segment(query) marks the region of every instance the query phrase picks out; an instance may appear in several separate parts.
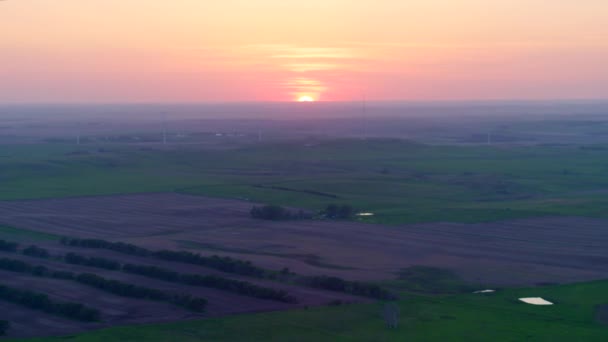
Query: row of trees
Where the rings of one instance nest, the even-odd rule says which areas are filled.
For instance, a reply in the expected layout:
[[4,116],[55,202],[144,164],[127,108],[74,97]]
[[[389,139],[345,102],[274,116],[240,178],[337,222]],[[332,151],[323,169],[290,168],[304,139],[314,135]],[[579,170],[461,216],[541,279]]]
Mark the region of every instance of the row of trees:
[[[21,251],[24,255],[42,258],[49,258],[50,254],[48,250],[42,248],[35,245],[31,245]],[[3,240],[0,240],[0,251],[10,252],[14,253],[18,251],[19,244],[15,242],[11,242]]]
[[261,278],[266,277],[270,272],[254,265],[249,261],[242,260],[229,257],[221,257],[216,255],[208,256],[203,256],[199,254],[185,251],[180,251],[162,250],[154,253],[154,256],[160,259],[177,262],[194,264],[211,268],[225,272]]
[[123,271],[144,276],[168,281],[181,283],[189,285],[209,287],[253,297],[263,299],[273,300],[290,303],[296,303],[297,301],[295,297],[289,295],[286,291],[263,287],[247,282],[211,275],[187,274],[183,274],[170,270],[154,266],[138,265],[127,264],[123,266]]
[[[277,205],[267,205],[259,207],[257,206],[252,207],[250,214],[252,218],[259,219],[276,221],[287,220],[292,220],[311,219],[313,216],[301,210],[295,212]],[[319,213],[323,218],[335,220],[341,220],[352,219],[358,212],[355,208],[350,205],[343,205],[331,204]]]
[[63,238],[59,241],[63,244],[68,246],[90,248],[102,249],[106,249],[115,251],[130,255],[147,256],[151,255],[151,251],[141,247],[136,246],[132,244],[120,242],[111,242],[99,239],[77,239]]
[[159,290],[114,280],[109,280],[94,274],[86,273],[76,275],[71,272],[49,270],[49,269],[43,266],[34,266],[19,260],[3,258],[0,261],[0,269],[22,273],[29,273],[36,276],[43,277],[48,277],[60,279],[71,280],[115,294],[120,296],[144,299],[167,301],[186,308],[190,310],[200,312],[204,311],[207,301],[202,298],[194,298],[189,295],[176,295]]
[[308,286],[332,291],[348,293],[354,295],[366,297],[383,300],[392,300],[397,298],[390,292],[377,285],[372,284],[345,280],[337,277],[321,276],[311,276],[309,277],[304,277],[300,280],[303,284]]
[[79,303],[69,302],[59,302],[51,300],[46,294],[0,285],[0,299],[18,304],[27,307],[31,309],[43,311],[50,314],[60,315],[70,319],[90,322],[100,320],[100,313],[97,309],[91,308]]
[[63,257],[66,262],[71,264],[88,266],[106,269],[111,270],[118,270],[121,268],[121,264],[116,261],[100,257],[89,257],[70,252]]
[[[21,251],[24,255],[42,258],[50,258],[50,253],[46,249],[33,245],[31,245]],[[11,242],[3,240],[0,240],[0,251],[11,252],[18,252],[19,244],[15,242]]]
[[43,277],[47,277],[59,279],[64,279],[71,280],[75,278],[75,274],[71,272],[61,271],[54,271],[50,270],[44,266],[38,265],[39,266],[34,266],[25,262],[16,259],[0,258],[0,269],[14,272],[31,274],[35,276]]
[[22,252],[24,255],[41,258],[48,258],[50,257],[50,253],[46,249],[33,245],[31,245],[23,250]]
[[[144,248],[128,244],[110,242],[102,240],[80,239],[63,239],[62,243],[72,246],[107,249],[135,255],[153,257],[168,261],[193,264],[215,269],[225,272],[261,278],[282,279],[286,276],[305,286],[373,298],[386,300],[395,299],[393,294],[377,285],[367,283],[350,281],[335,277],[322,276],[308,277],[302,277],[290,272],[277,272],[268,270],[255,266],[251,262],[228,257],[212,256],[203,256],[199,254],[186,251],[173,251],[167,250],[151,251]],[[221,286],[227,290],[231,288],[236,292],[243,293],[252,293],[258,296],[266,290],[257,289],[246,290],[247,286],[218,280],[223,278],[217,277],[218,281],[210,279],[198,279],[192,281],[199,282],[201,286]],[[184,275],[174,274],[169,270],[157,268],[153,270],[146,269],[145,272],[149,272],[158,278],[173,281],[184,281]],[[341,211],[345,214],[350,212],[353,216],[356,211],[348,206],[333,206],[330,212]],[[291,297],[280,294],[273,294],[269,292],[266,296],[284,301]],[[130,269],[143,272],[138,266]],[[272,289],[267,290],[276,291]]]
[[[47,258],[52,255],[46,249],[39,247],[35,245],[32,245],[23,249],[23,254],[39,258]],[[15,242],[0,240],[0,251],[15,253],[19,248],[19,244]]]
[[351,219],[357,214],[357,210],[353,207],[349,205],[345,205],[329,204],[322,212],[321,210],[321,215],[326,218],[335,220],[338,219]]
[[216,255],[208,256],[203,256],[199,254],[185,251],[173,251],[167,250],[153,251],[130,244],[119,242],[109,242],[104,240],[92,239],[71,239],[65,238],[60,241],[65,245],[79,247],[106,249],[116,251],[121,253],[140,256],[153,257],[164,260],[199,265],[219,270],[224,272],[256,277],[268,277],[275,273],[256,266],[249,261],[242,260],[228,257],[221,257]]
[[[289,295],[286,291],[263,287],[244,281],[235,280],[217,276],[204,276],[196,274],[181,274],[171,270],[153,266],[127,264],[123,266],[120,262],[114,260],[98,257],[89,257],[71,252],[64,256],[65,262],[72,264],[88,266],[112,270],[117,270],[172,282],[177,282],[197,286],[209,287],[253,297],[258,298],[291,303],[296,303],[295,297]],[[24,273],[30,273],[36,276],[49,277],[60,279],[73,280],[78,280],[77,276],[72,272],[60,271],[51,271],[43,266],[32,266],[25,262],[18,260],[5,258],[0,260],[0,268],[7,270]]]
[[118,261],[97,257],[87,257],[72,252],[67,254],[64,259],[67,263],[101,268],[113,270],[121,270],[125,272],[163,280],[171,282],[176,282],[191,285],[209,287],[259,298],[295,303],[297,299],[288,295],[287,292],[259,286],[248,282],[235,280],[217,276],[204,276],[196,274],[181,274],[172,270],[155,266],[127,264],[123,265]]
[[296,220],[311,219],[312,215],[306,213],[302,210],[295,212],[282,207],[277,205],[266,205],[261,207],[255,206],[251,208],[250,214],[252,218],[257,219],[277,221],[286,220]]
[[77,276],[76,281],[114,294],[119,296],[162,301],[167,301],[179,306],[187,308],[188,310],[200,312],[203,312],[208,301],[202,298],[193,297],[189,295],[167,293],[161,290],[126,283],[116,280],[110,280],[94,274],[86,273]]
[[16,252],[18,247],[18,244],[13,242],[9,242],[4,240],[0,240],[0,250],[3,251],[12,252]]

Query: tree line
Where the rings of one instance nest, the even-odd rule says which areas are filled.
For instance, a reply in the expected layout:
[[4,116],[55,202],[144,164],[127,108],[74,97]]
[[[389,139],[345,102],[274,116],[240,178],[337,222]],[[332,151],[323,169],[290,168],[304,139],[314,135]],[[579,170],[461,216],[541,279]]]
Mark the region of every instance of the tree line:
[[81,265],[99,268],[111,270],[117,270],[121,269],[121,264],[116,261],[100,257],[89,257],[70,252],[64,256],[64,261],[70,264]]
[[[90,239],[71,239],[65,238],[60,241],[65,245],[81,247],[109,249],[123,253],[157,258],[168,261],[193,264],[215,269],[225,272],[267,279],[282,280],[287,274],[290,279],[304,286],[323,289],[331,291],[347,293],[354,295],[386,300],[397,298],[392,293],[375,284],[345,280],[337,277],[319,276],[300,276],[290,272],[285,273],[263,269],[254,265],[249,261],[214,255],[209,257],[186,251],[172,251],[168,250],[152,251],[134,245],[118,242],[109,242],[104,240]],[[178,275],[168,275],[167,270],[156,270],[157,277],[165,277],[177,279]]]
[[56,271],[50,270],[46,267],[41,265],[35,266],[19,260],[4,258],[0,258],[0,269],[14,272],[23,273],[28,273],[37,276],[53,278],[58,279],[71,280],[75,278],[74,272],[62,271]]
[[36,310],[42,311],[51,314],[63,316],[69,319],[90,322],[99,321],[100,317],[100,313],[97,309],[91,308],[79,303],[69,302],[60,302],[52,300],[45,294],[37,292],[0,285],[0,299],[14,303]]
[[293,211],[277,205],[266,205],[261,207],[255,206],[250,210],[250,216],[255,219],[278,221],[285,220],[298,220],[311,219],[313,216],[303,211],[304,210]]
[[[22,254],[29,256],[37,257],[42,258],[49,258],[50,254],[48,250],[42,248],[35,245],[31,245],[22,250]],[[19,247],[19,244],[15,242],[11,242],[3,240],[0,240],[0,251],[10,252],[14,253],[18,251]]]
[[181,306],[189,310],[199,312],[203,312],[207,304],[207,300],[199,297],[193,297],[187,294],[173,294],[160,290],[127,283],[116,280],[107,279],[97,275],[89,273],[78,274],[75,280],[86,285],[97,288],[102,290],[119,296],[160,301],[166,301],[176,305]]
[[[297,301],[295,297],[289,295],[286,291],[269,288],[256,285],[249,282],[230,279],[218,276],[191,274],[181,274],[174,271],[153,266],[126,264],[123,266],[120,262],[102,257],[90,257],[71,252],[65,255],[63,259],[66,263],[119,271],[120,270],[129,273],[137,274],[153,278],[190,285],[208,287],[262,299],[273,300],[290,303],[294,303]],[[73,272],[57,271],[49,271],[45,266],[32,266],[23,261],[5,258],[0,260],[0,268],[13,271],[25,273],[30,273],[37,276],[46,276],[59,279],[73,280],[77,280],[77,276]],[[42,255],[49,255],[46,250],[33,246],[34,254],[42,257]],[[175,257],[165,251],[166,257]],[[37,250],[41,250],[47,253],[42,253]]]
[[[265,205],[263,206],[253,206],[250,212],[250,216],[255,219],[269,220],[274,221],[293,220],[312,219],[314,216],[301,210],[297,211],[290,210],[278,205]],[[355,208],[350,205],[345,205],[331,204],[319,212],[319,217],[332,220],[345,220],[352,219],[358,212]]]
[[26,273],[41,277],[47,277],[74,281],[111,293],[121,296],[141,299],[145,299],[167,301],[190,310],[199,312],[203,311],[207,302],[205,299],[192,297],[189,295],[178,295],[165,292],[161,290],[146,287],[122,282],[115,280],[111,280],[89,273],[75,274],[71,272],[59,271],[50,270],[44,266],[34,266],[23,261],[12,259],[0,258],[0,269],[22,273]]
[[31,245],[23,250],[22,252],[24,255],[41,258],[48,258],[50,257],[50,253],[46,249],[33,245]]
[[286,291],[263,287],[247,282],[211,275],[187,274],[183,274],[167,269],[154,266],[138,265],[127,264],[123,266],[123,271],[148,277],[195,286],[201,286],[213,288],[262,299],[274,300],[289,303],[296,303],[297,301],[295,297],[289,295]]
[[100,257],[91,257],[91,258],[70,252],[65,256],[64,260],[68,263],[107,269],[116,270],[171,282],[181,283],[189,285],[208,287],[262,299],[273,300],[290,303],[295,303],[296,299],[284,291],[256,285],[249,282],[231,279],[213,275],[186,274],[182,274],[172,270],[155,266],[127,264],[123,265],[117,261]]
[[325,218],[335,220],[344,220],[351,219],[359,212],[355,208],[350,205],[345,205],[329,204],[325,209],[321,211],[321,215]]
[[18,248],[18,244],[14,242],[9,242],[4,240],[0,240],[0,251],[15,252],[16,252]]
[[393,300],[397,298],[390,292],[375,284],[352,281],[348,281],[337,277],[323,276],[310,276],[308,277],[302,277],[299,282],[311,287],[333,291],[346,293],[354,295],[366,297],[383,300]]
[[168,250],[152,251],[141,247],[126,243],[118,242],[112,242],[96,239],[76,239],[62,238],[61,243],[65,245],[78,247],[106,249],[126,254],[149,257],[153,257],[164,260],[199,265],[225,272],[261,278],[268,277],[276,272],[269,271],[254,265],[249,261],[242,260],[229,257],[221,257],[216,255],[208,256],[203,256],[199,254],[185,251],[172,251]]

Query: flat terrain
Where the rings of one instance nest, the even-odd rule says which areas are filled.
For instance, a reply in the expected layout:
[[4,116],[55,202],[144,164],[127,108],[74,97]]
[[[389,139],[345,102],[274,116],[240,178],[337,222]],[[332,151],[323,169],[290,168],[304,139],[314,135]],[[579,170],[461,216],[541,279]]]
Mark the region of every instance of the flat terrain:
[[[122,297],[112,294],[72,281],[33,276],[29,274],[0,270],[0,284],[17,288],[24,288],[49,295],[51,299],[64,302],[78,302],[100,310],[102,320],[98,323],[81,323],[0,301],[0,309],[10,313],[1,317],[18,323],[11,329],[10,336],[38,336],[66,334],[117,325],[166,322],[188,319],[270,311],[274,311],[324,305],[336,300],[349,303],[369,301],[362,298],[339,293],[301,287],[272,281],[233,275],[194,265],[155,260],[110,251],[71,247],[49,242],[45,245],[54,257],[47,259],[36,258],[14,253],[0,252],[0,257],[20,260],[36,266],[44,266],[53,271],[68,271],[76,274],[85,273],[93,273],[108,279],[149,287],[173,294],[189,294],[196,297],[205,298],[208,302],[205,313],[195,313],[168,303]],[[95,256],[130,264],[156,266],[186,274],[213,275],[245,281],[268,288],[285,290],[299,301],[296,305],[270,300],[260,299],[212,288],[179,284],[117,271],[65,263],[55,258],[64,255],[69,252],[74,252],[86,256]]]
[[[186,342],[203,341],[303,341],[387,341],[468,341],[565,341],[581,341],[602,342],[608,340],[608,327],[596,318],[597,304],[608,302],[608,282],[601,281],[582,284],[501,290],[491,295],[465,294],[450,296],[419,296],[408,294],[398,304],[400,311],[399,327],[395,329],[388,329],[382,318],[383,304],[367,304],[318,308],[285,312],[235,316],[166,324],[120,327],[97,331],[69,337],[71,342],[135,341],[164,342],[177,340]],[[521,303],[516,298],[539,296],[555,302],[555,306],[541,307]],[[67,338],[45,338],[30,340],[40,342],[64,342]]]
[[[147,116],[155,107],[44,108],[4,108],[0,124],[0,239],[48,248],[54,258],[40,259],[2,251],[0,255],[59,270],[94,273],[110,279],[208,298],[207,313],[196,314],[169,303],[121,297],[74,282],[0,270],[1,284],[47,293],[54,300],[79,302],[101,310],[100,323],[81,323],[0,301],[1,318],[11,322],[10,337],[64,335],[74,341],[197,341],[266,341],[274,339],[294,341],[403,341],[487,340],[606,341],[607,282],[608,270],[608,127],[605,103],[575,105],[476,105],[451,108],[416,106],[369,106],[369,122],[353,116],[352,106],[320,107],[285,121],[286,106],[227,108],[220,106],[173,107],[166,123],[168,143],[163,145],[159,118]],[[340,293],[307,288],[288,280],[282,282],[223,273],[214,269],[103,250],[64,246],[58,242],[62,236],[127,242],[153,249],[168,249],[236,257],[274,271],[287,267],[301,275],[334,275],[345,279],[375,282],[400,294],[400,329],[386,329],[381,317],[382,304]],[[56,257],[71,252],[141,265],[154,265],[184,273],[217,275],[287,292],[299,299],[299,304],[287,304],[215,289],[162,281],[120,272],[67,264]],[[250,219],[249,210],[259,202],[317,211],[331,204],[347,204],[376,215],[352,221],[262,221]],[[541,296],[557,304],[552,307],[531,307],[518,302],[519,296]],[[471,295],[472,289],[498,288],[496,295]],[[130,324],[137,326],[112,328],[76,335],[80,332]],[[229,110],[232,114],[220,120],[211,117]],[[337,301],[358,304],[327,307]],[[252,119],[261,112],[269,115],[262,120]]]
[[439,146],[394,139],[320,139],[312,137],[308,139],[225,144],[215,149],[202,144],[112,143],[93,142],[79,145],[63,143],[13,144],[0,146],[0,180],[2,184],[0,200],[32,199],[159,192],[175,192],[219,198],[240,199],[318,210],[332,203],[349,204],[361,210],[374,212],[377,216],[366,218],[367,222],[396,225],[407,223],[436,222],[462,222],[471,223],[523,218],[555,216],[577,216],[608,218],[608,146],[604,144],[574,145],[516,145],[510,144]]
[[566,217],[550,217],[475,224],[437,223],[391,226],[351,222],[304,221],[272,222],[251,219],[247,213],[253,204],[245,201],[222,200],[171,193],[149,194],[0,202],[0,223],[60,236],[99,238],[128,242],[156,249],[187,249],[207,254],[232,255],[272,269],[287,267],[303,274],[331,274],[350,279],[379,280],[394,279],[400,269],[414,265],[426,265],[455,270],[467,280],[483,284],[502,285],[534,285],[539,283],[568,282],[608,278],[608,221],[597,219]]

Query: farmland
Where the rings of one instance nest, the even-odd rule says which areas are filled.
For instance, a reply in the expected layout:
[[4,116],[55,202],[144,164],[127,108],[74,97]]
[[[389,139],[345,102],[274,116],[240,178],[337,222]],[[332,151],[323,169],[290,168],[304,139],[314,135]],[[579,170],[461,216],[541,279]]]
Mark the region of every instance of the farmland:
[[[242,132],[223,133],[203,132],[174,135],[166,146],[149,129],[97,132],[94,125],[78,145],[56,136],[5,137],[8,142],[0,146],[0,239],[20,244],[16,251],[0,251],[2,296],[0,320],[9,321],[8,337],[70,336],[74,340],[178,339],[187,340],[266,340],[278,333],[282,340],[370,340],[372,335],[382,339],[440,340],[446,336],[458,340],[470,339],[469,330],[481,329],[488,338],[517,340],[586,337],[589,341],[606,339],[601,326],[608,274],[608,213],[608,154],[597,119],[581,126],[549,125],[554,132],[535,142],[523,136],[539,128],[526,121],[513,126],[492,144],[471,141],[468,131],[446,145],[435,138],[445,137],[443,130],[425,141],[385,135],[367,139],[346,134],[330,138],[289,132],[259,141],[254,136],[256,124],[238,123]],[[315,213],[331,204],[348,205],[373,215],[334,221],[319,215],[296,220],[270,221],[251,218],[251,207],[272,204]],[[399,295],[400,327],[395,332],[385,328],[381,315],[382,304],[364,294],[385,292]],[[82,304],[99,312],[99,319],[91,322],[71,319],[59,308]],[[531,308],[514,301],[518,295],[544,296],[558,303],[554,308]],[[487,287],[500,290],[493,296],[473,295],[469,292]],[[561,130],[581,129],[567,136]],[[34,306],[28,295],[43,303]],[[15,295],[18,288],[32,293]],[[557,143],[563,137],[570,139],[566,144]],[[47,134],[45,126],[37,134]]]
[[[254,220],[249,216],[250,202],[177,194],[159,193],[129,195],[0,202],[0,215],[2,223],[57,236],[97,238],[128,242],[156,249],[183,249],[210,254],[218,253],[248,260],[272,269],[287,267],[299,273],[314,275],[328,273],[351,279],[374,280],[391,279],[403,268],[414,265],[445,267],[456,270],[468,280],[483,283],[507,285],[531,285],[544,282],[565,282],[600,279],[608,276],[608,233],[605,229],[606,221],[601,219],[566,217],[550,217],[470,224],[460,223],[436,223],[394,226],[352,222],[299,221],[273,222]],[[360,259],[362,253],[369,257]]]
[[[282,291],[294,298],[294,303],[269,299],[257,298],[251,294],[240,294],[229,289],[175,283],[111,269],[104,269],[70,263],[62,262],[64,254],[76,251],[79,255],[96,257],[96,253],[91,253],[85,248],[76,248],[55,243],[49,244],[50,258],[41,258],[6,252],[0,253],[1,261],[0,274],[2,278],[2,286],[21,287],[27,284],[27,289],[48,295],[50,299],[79,303],[83,303],[101,312],[101,321],[91,323],[75,322],[59,317],[42,314],[27,308],[21,308],[11,303],[0,302],[2,306],[18,324],[11,334],[15,336],[42,335],[51,335],[71,333],[119,324],[162,322],[240,313],[283,310],[301,307],[325,305],[334,301],[347,302],[366,302],[365,298],[352,296],[335,292],[325,291],[266,280],[228,274],[205,267],[154,260],[107,251],[101,253],[106,260],[119,260],[126,264],[154,267],[162,267],[187,274],[197,274],[197,277],[208,276],[235,279],[266,289]],[[80,276],[72,278],[71,274],[91,274],[127,284],[135,284],[172,294],[186,294],[195,298],[203,298],[208,302],[203,313],[193,312],[181,307],[160,301],[109,293],[100,288],[90,287],[80,281]],[[31,273],[27,270],[20,270],[13,266],[7,267],[9,261],[13,264],[34,265],[44,270]],[[22,322],[20,317],[37,317],[37,319],[28,318],[28,322]],[[59,272],[60,276],[50,275]],[[18,328],[27,325],[27,329]]]
[[0,198],[6,200],[158,192],[176,192],[223,198],[246,199],[257,202],[272,203],[317,210],[333,202],[348,203],[360,209],[377,213],[368,222],[394,224],[439,221],[474,222],[559,215],[606,217],[607,161],[607,149],[602,145],[592,147],[567,145],[497,146],[428,146],[400,140],[332,140],[317,142],[312,146],[305,141],[266,143],[259,145],[242,145],[226,150],[217,150],[187,145],[143,148],[129,145],[86,145],[81,147],[59,144],[3,146],[1,175],[5,181]]
[[[78,342],[88,342],[114,340],[129,341],[168,341],[177,339],[181,341],[266,341],[270,340],[303,341],[397,341],[405,340],[424,341],[504,341],[532,340],[537,341],[605,341],[608,336],[605,325],[596,319],[597,304],[608,301],[607,292],[608,284],[604,281],[583,284],[501,290],[492,295],[465,294],[434,297],[408,294],[408,298],[399,302],[401,318],[397,329],[387,329],[382,319],[382,304],[365,304],[297,310],[284,313],[270,313],[225,317],[174,323],[113,328],[72,336],[70,340]],[[555,301],[557,305],[550,307],[538,307],[519,303],[516,297],[538,295]],[[65,338],[47,338],[27,340],[48,342],[61,341]]]
[[[44,335],[68,334],[115,325],[165,322],[205,318],[201,323],[188,323],[199,329],[199,324],[224,324],[224,318],[215,321],[210,317],[327,305],[338,300],[342,303],[365,303],[366,298],[305,287],[299,284],[228,273],[208,267],[156,259],[139,253],[127,254],[112,250],[65,245],[50,237],[100,238],[135,244],[153,250],[187,250],[205,255],[218,254],[251,261],[267,270],[279,270],[286,267],[298,274],[309,276],[324,274],[377,283],[407,298],[401,305],[431,306],[435,310],[444,305],[442,300],[410,294],[437,287],[437,293],[449,292],[453,282],[433,284],[435,277],[424,278],[414,277],[415,285],[399,277],[401,270],[420,265],[453,270],[466,286],[457,290],[493,287],[534,286],[605,279],[608,275],[606,247],[608,239],[604,220],[569,217],[537,218],[485,223],[435,223],[393,226],[343,221],[261,221],[249,217],[250,202],[169,193],[10,201],[0,202],[0,215],[4,225],[24,227],[35,243],[50,252],[52,258],[36,258],[13,253],[2,253],[3,256],[45,267],[52,270],[76,273],[92,272],[105,278],[137,284],[172,293],[186,293],[209,300],[204,316],[167,303],[119,297],[73,282],[2,270],[3,284],[11,286],[27,285],[30,289],[46,293],[53,298],[85,303],[100,310],[104,321],[97,323],[76,323],[53,317],[28,324]],[[169,282],[140,275],[64,262],[56,258],[69,253],[118,261],[122,263],[169,269],[175,272],[226,277],[286,292],[298,299],[296,304],[254,298],[216,289]],[[289,313],[295,316],[303,315],[314,322],[315,315],[326,315],[331,308]],[[17,321],[30,309],[14,309],[14,304],[6,303]],[[365,316],[378,309],[377,305],[355,306]],[[244,325],[255,324],[257,315],[225,319],[245,320]],[[449,297],[456,309],[463,305],[458,297]],[[537,291],[548,291],[543,287]]]

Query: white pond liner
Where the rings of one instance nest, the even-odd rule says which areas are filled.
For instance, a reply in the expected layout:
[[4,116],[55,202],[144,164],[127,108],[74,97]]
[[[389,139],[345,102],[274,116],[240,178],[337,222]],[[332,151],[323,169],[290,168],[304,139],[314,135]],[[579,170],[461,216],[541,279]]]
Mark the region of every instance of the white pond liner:
[[533,305],[544,305],[542,306],[549,305],[554,305],[554,303],[548,301],[542,298],[538,297],[531,297],[529,298],[519,298],[519,300],[525,303]]
[[487,289],[485,290],[475,291],[474,294],[482,294],[495,293],[496,291],[497,290]]

